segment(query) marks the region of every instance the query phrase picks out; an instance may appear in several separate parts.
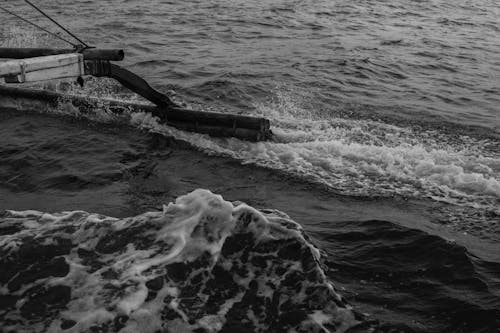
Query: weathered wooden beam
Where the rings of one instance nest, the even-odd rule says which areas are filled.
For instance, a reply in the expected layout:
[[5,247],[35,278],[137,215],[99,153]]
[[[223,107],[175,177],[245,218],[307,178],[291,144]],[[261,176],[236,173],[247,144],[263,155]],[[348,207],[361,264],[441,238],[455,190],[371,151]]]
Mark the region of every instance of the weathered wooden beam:
[[[11,59],[21,59],[53,55],[61,54],[76,53],[76,49],[62,49],[40,48],[0,48],[0,58]],[[81,53],[84,57],[85,60],[99,60],[120,61],[124,59],[124,51],[119,49],[84,49]]]
[[32,58],[20,60],[11,60],[0,63],[0,77],[4,77],[7,83],[19,83],[40,81],[53,79],[68,78],[75,78],[84,75],[84,66],[83,55],[76,53],[66,54],[48,56]]

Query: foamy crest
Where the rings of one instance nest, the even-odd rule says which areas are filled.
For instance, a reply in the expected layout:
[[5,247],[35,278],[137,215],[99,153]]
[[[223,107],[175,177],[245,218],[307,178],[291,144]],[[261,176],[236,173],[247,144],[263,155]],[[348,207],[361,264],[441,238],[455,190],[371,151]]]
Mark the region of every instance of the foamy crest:
[[286,118],[284,110],[278,115],[276,110],[267,112],[270,108],[266,106],[261,108],[261,114],[270,114],[280,118],[272,119],[274,140],[269,142],[250,143],[236,139],[214,139],[207,136],[182,132],[157,123],[154,119],[143,115],[135,116],[134,124],[140,127],[167,135],[175,136],[209,152],[233,157],[245,163],[251,163],[301,176],[324,184],[348,194],[369,195],[392,195],[397,194],[414,197],[429,197],[437,200],[497,210],[500,199],[500,158],[496,153],[482,148],[495,143],[484,140],[475,140],[469,137],[449,138],[436,132],[416,132],[412,129],[372,121],[335,118],[327,120],[290,117]]
[[0,218],[0,293],[3,307],[0,317],[6,331],[27,332],[146,332],[169,331],[183,332],[204,331],[331,331],[342,332],[364,321],[345,303],[327,279],[321,268],[319,251],[309,242],[300,226],[282,213],[274,211],[261,212],[243,204],[235,206],[206,190],[197,190],[164,207],[163,212],[150,212],[132,218],[118,219],[80,211],[49,214],[35,211],[7,212]]

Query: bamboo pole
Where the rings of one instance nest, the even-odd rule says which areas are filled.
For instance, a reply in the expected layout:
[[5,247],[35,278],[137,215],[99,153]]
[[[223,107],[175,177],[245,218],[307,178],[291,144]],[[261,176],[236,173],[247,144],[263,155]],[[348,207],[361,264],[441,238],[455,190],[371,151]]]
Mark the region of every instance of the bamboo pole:
[[[60,54],[73,53],[78,51],[74,49],[62,49],[40,48],[0,48],[0,58],[13,59],[21,59]],[[99,60],[120,61],[124,59],[124,51],[117,49],[85,49],[81,52],[83,55],[85,60]]]
[[5,86],[0,84],[0,108],[3,95],[7,98],[15,98],[47,102],[56,107],[60,100],[68,100],[76,107],[84,111],[92,108],[99,102],[105,101],[111,111],[120,114],[124,109],[128,109],[134,112],[149,112],[154,115],[159,117],[161,121],[170,126],[183,130],[202,133],[217,137],[234,137],[250,141],[265,141],[271,138],[270,124],[269,120],[263,118],[221,113],[196,111],[178,108],[165,110],[153,105],[147,105],[111,100],[104,100],[90,97],[67,95],[49,91]]

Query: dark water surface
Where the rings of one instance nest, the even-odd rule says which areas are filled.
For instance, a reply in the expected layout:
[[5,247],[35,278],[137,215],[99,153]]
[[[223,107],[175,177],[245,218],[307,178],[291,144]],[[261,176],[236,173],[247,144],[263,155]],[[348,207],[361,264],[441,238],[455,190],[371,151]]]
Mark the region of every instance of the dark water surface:
[[[387,1],[87,1],[71,3],[49,0],[42,5],[85,40],[100,47],[120,47],[126,49],[125,65],[192,108],[261,115],[271,118],[275,141],[264,143],[248,143],[233,139],[213,139],[139,121],[132,126],[108,120],[92,121],[58,115],[65,111],[25,114],[4,111],[0,115],[0,209],[53,211],[82,210],[120,217],[161,209],[161,205],[197,188],[206,188],[230,201],[240,200],[258,208],[281,209],[302,225],[326,255],[327,274],[354,308],[381,322],[382,330],[398,329],[409,332],[500,332],[500,45],[499,4],[492,0],[458,1],[406,1],[395,3]],[[49,41],[20,27],[2,26],[3,45],[30,43],[40,46]],[[123,91],[111,83],[90,81],[80,93],[123,98]],[[8,7],[27,14],[28,8],[14,0]]]

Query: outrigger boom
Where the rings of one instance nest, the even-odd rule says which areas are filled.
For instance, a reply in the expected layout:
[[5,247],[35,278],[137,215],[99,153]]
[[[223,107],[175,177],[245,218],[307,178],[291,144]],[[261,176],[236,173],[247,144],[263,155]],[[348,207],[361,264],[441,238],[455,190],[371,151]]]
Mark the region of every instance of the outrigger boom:
[[54,55],[74,53],[76,52],[82,54],[85,60],[97,60],[120,61],[124,60],[124,51],[119,49],[107,49],[87,48],[83,48],[80,50],[72,48],[70,49],[37,48],[36,48],[0,48],[0,58],[11,59],[21,59]]
[[[235,137],[246,140],[255,141],[261,141],[270,139],[271,135],[269,119],[221,113],[201,112],[184,109],[174,103],[165,95],[151,87],[145,80],[130,71],[110,62],[123,60],[125,53],[121,50],[88,48],[80,47],[73,49],[24,48],[0,48],[0,58],[11,59],[0,63],[0,77],[4,78],[6,83],[20,83],[65,78],[73,78],[77,79],[84,75],[113,78],[132,91],[154,103],[156,107],[130,103],[108,102],[114,105],[126,104],[133,110],[150,112],[159,118],[161,122],[180,129],[204,133],[214,136],[225,137]],[[80,107],[86,104],[83,97],[70,96],[46,91],[14,87],[8,87],[0,85],[0,108],[2,99],[9,98],[17,98],[39,100],[53,102],[57,99],[61,98],[70,99],[75,106]]]

